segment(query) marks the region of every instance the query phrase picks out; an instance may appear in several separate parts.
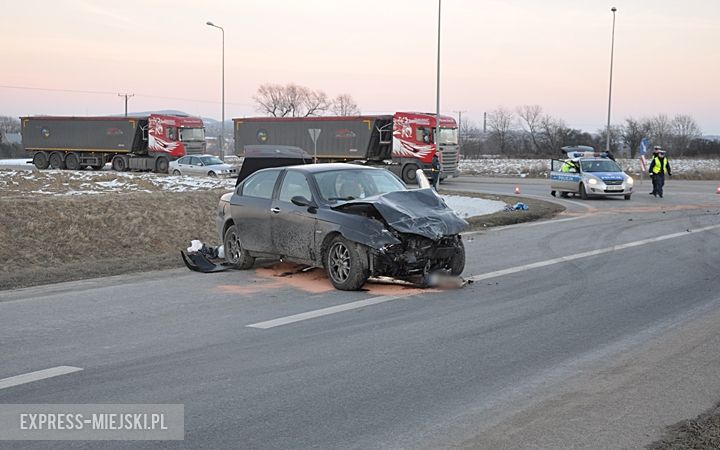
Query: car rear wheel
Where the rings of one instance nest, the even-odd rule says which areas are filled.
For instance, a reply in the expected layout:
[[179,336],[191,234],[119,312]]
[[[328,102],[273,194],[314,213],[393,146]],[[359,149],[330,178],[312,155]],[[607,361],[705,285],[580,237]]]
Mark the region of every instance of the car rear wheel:
[[243,248],[238,230],[236,226],[232,225],[225,231],[223,242],[226,261],[240,269],[246,270],[251,268],[255,262],[255,258],[253,257]]
[[181,174],[182,173],[178,170],[173,170],[173,173],[171,173],[175,176],[180,176]]
[[585,187],[583,183],[581,183],[579,187],[579,194],[581,198],[581,199],[586,200],[588,199],[588,196]]
[[359,245],[351,242],[341,236],[336,236],[332,241],[325,256],[325,266],[327,274],[331,282],[336,289],[349,291],[358,290],[364,285],[370,275],[367,260],[367,255],[365,249]]

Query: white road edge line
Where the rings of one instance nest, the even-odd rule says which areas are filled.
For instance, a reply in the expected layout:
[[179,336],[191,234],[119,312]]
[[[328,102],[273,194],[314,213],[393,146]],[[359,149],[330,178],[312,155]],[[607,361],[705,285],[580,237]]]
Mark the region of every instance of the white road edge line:
[[0,389],[3,389],[28,383],[80,371],[84,370],[81,368],[69,366],[58,366],[24,374],[1,379],[0,380]]
[[381,296],[325,308],[289,316],[262,322],[246,325],[248,327],[262,329],[267,329],[315,318],[364,307],[403,298],[410,297],[409,296]]
[[693,234],[720,228],[719,224],[687,231],[675,233],[648,239],[621,244],[610,247],[589,251],[552,259],[487,273],[473,276],[467,279],[474,281],[479,281],[533,269],[575,260],[587,257],[594,256],[619,250],[640,246]]
[[[478,281],[510,274],[583,258],[662,241],[701,232],[720,228],[720,224],[696,229],[623,244],[543,261],[487,273],[473,276],[467,279],[474,281]],[[247,325],[246,327],[262,329],[267,329],[342,312],[399,299],[411,297],[411,295],[403,296],[381,296],[325,308]]]

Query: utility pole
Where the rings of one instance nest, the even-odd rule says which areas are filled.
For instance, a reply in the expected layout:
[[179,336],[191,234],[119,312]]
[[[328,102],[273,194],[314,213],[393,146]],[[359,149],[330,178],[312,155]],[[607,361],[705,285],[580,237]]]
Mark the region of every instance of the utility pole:
[[483,133],[485,134],[487,131],[487,112],[484,112],[483,115]]
[[133,94],[120,94],[119,92],[118,96],[120,97],[124,97],[125,111],[125,117],[127,117],[128,113],[128,101],[129,97],[133,97],[135,95]]

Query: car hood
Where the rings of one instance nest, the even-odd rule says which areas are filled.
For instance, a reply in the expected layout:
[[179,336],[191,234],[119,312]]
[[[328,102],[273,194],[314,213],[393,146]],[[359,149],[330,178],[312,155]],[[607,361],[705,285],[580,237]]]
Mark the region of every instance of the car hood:
[[455,214],[432,189],[417,189],[419,190],[398,191],[363,199],[353,200],[331,208],[337,211],[349,210],[359,205],[366,205],[375,209],[390,227],[401,233],[415,234],[436,240],[445,236],[458,234],[468,226],[467,222]]
[[585,172],[589,175],[592,175],[604,181],[619,180],[624,180],[626,175],[622,172]]

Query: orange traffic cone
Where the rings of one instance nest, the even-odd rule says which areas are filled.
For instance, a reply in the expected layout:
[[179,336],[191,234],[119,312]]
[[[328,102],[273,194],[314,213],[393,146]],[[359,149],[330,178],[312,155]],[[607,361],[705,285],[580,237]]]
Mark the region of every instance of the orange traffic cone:
[[[516,186],[514,190],[515,195],[516,194],[520,194],[521,193],[520,191],[520,187],[518,186]],[[718,189],[720,194],[720,187]]]

